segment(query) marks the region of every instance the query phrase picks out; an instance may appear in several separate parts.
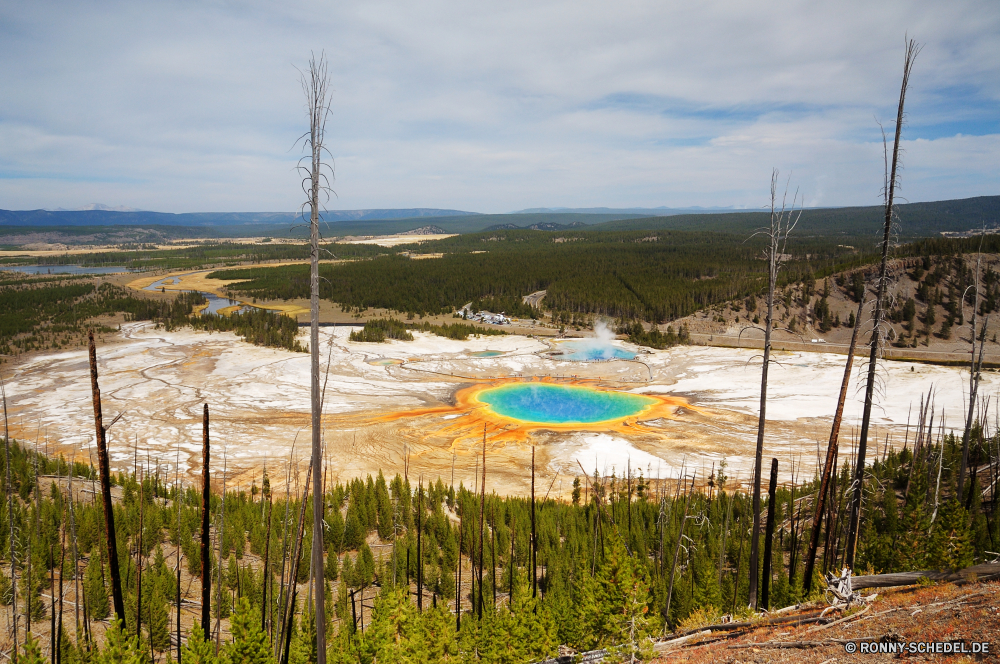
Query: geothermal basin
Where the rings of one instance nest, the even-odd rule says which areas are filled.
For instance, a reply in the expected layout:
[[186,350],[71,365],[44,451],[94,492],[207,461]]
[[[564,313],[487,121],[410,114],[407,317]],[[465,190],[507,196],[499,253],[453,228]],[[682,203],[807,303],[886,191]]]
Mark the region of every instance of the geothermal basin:
[[[473,485],[485,438],[490,471],[488,488],[502,494],[528,493],[533,449],[539,477],[551,484],[552,495],[569,494],[573,477],[584,471],[621,475],[626,466],[649,477],[676,478],[682,466],[704,477],[725,458],[732,481],[748,481],[756,437],[760,368],[756,350],[690,346],[642,353],[634,358],[569,363],[548,354],[559,344],[517,335],[452,340],[414,331],[415,341],[374,344],[349,341],[350,327],[322,328],[320,355],[330,358],[329,374],[320,378],[324,389],[323,433],[329,481],[404,472],[427,479]],[[210,405],[213,459],[226,460],[231,485],[248,487],[266,463],[272,484],[282,483],[289,462],[305,471],[309,445],[309,355],[249,345],[230,333],[158,329],[147,323],[131,323],[100,340],[97,351],[105,420],[124,414],[108,433],[113,470],[131,470],[137,456],[171,475],[175,467],[191,482],[201,475],[201,408]],[[34,354],[4,368],[11,436],[82,461],[96,460],[89,369],[85,349]],[[786,481],[793,466],[809,475],[824,451],[843,371],[844,356],[830,353],[775,352],[770,377],[764,455],[779,458],[779,476]],[[880,369],[881,394],[873,416],[872,441],[902,447],[908,418],[914,422],[921,395],[935,388],[935,413],[948,431],[964,422],[963,393],[969,376],[959,368],[886,361]],[[841,451],[847,457],[861,413],[858,373],[854,373],[845,410]],[[979,394],[994,395],[1000,387],[997,372],[986,371]]]

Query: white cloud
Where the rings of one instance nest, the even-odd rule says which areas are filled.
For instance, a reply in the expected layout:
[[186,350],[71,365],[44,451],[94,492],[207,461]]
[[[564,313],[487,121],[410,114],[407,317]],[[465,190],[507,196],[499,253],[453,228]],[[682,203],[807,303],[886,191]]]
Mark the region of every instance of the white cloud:
[[904,185],[911,201],[999,193],[1000,6],[988,0],[947,3],[926,1],[897,3],[587,2],[184,2],[161,3],[19,3],[0,12],[0,208],[73,207],[92,202],[174,211],[295,209],[299,202],[295,141],[304,128],[303,105],[294,66],[304,67],[310,49],[327,51],[335,92],[329,144],[337,160],[339,207],[452,207],[491,212],[538,206],[643,205],[755,205],[763,202],[771,167],[792,172],[808,199],[830,205],[877,203],[881,162],[876,116],[885,121],[894,117],[905,29],[927,46],[917,60],[909,101],[908,154]]

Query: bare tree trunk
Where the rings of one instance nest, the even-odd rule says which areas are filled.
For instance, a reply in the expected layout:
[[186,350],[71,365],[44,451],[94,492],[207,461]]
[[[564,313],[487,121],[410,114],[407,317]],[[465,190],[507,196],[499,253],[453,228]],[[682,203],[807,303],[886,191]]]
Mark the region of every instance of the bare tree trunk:
[[[729,499],[729,505],[727,510],[726,519],[722,530],[721,537],[717,583],[720,589],[722,588],[722,574],[724,561],[726,550],[726,540],[728,533],[732,511],[734,494],[730,494]],[[661,526],[660,547],[662,550],[662,528]],[[662,504],[660,514],[663,515]]]
[[201,625],[203,636],[206,640],[211,638],[211,577],[210,554],[210,447],[209,424],[209,409],[207,403],[203,406],[203,467],[202,490],[201,538],[200,545],[202,606]]
[[535,446],[532,444],[531,475],[531,545],[529,553],[531,572],[531,576],[532,598],[537,597],[537,576],[536,572],[537,558],[536,524],[535,493]]
[[93,330],[89,330],[88,335],[91,380],[100,476],[103,508],[108,550],[108,564],[112,585],[113,606],[117,619],[125,621],[125,614],[117,548],[117,540],[110,486],[109,458],[106,439],[106,429],[103,424],[103,419],[96,358],[96,348]]
[[417,566],[416,572],[417,586],[417,605],[418,611],[422,611],[423,582],[422,571],[422,514],[423,510],[422,499],[423,494],[422,489],[422,479],[418,481],[417,502],[417,558],[416,562]]
[[496,577],[496,531],[495,508],[494,504],[491,508],[491,569],[492,591],[493,606],[496,607],[497,600]]
[[[773,322],[774,298],[778,274],[784,257],[787,240],[801,215],[801,210],[793,221],[791,210],[786,210],[787,188],[780,208],[777,207],[777,181],[778,173],[775,169],[772,173],[771,190],[771,210],[770,227],[764,232],[768,238],[767,256],[769,269],[766,321],[761,383],[759,416],[754,469],[752,507],[753,522],[751,534],[749,570],[749,595],[751,607],[757,608],[758,566],[760,519],[760,497],[763,448],[766,417],[767,382],[770,357]],[[792,201],[793,209],[798,194]]]
[[141,584],[142,580],[143,536],[144,506],[144,488],[142,479],[140,475],[139,504],[139,529],[136,555],[137,571],[136,598],[137,598],[136,609],[136,637],[141,638],[141,621],[142,589]]
[[478,564],[479,570],[478,575],[479,597],[477,607],[480,620],[482,619],[484,600],[484,559],[485,507],[486,467],[486,427],[484,424],[483,445],[483,460],[481,486],[481,500],[479,520],[479,559]]
[[179,480],[179,462],[180,446],[178,443],[175,459],[175,515],[177,527],[177,546],[175,559],[176,573],[176,614],[177,620],[176,627],[177,649],[177,660],[178,664],[182,663],[181,642],[181,573],[180,564],[181,558],[180,523],[180,509],[182,497],[181,488]]
[[516,514],[512,514],[511,531],[511,549],[509,563],[510,567],[509,584],[509,589],[508,608],[513,611],[514,572],[516,567],[515,556],[515,542],[516,520]]
[[4,445],[6,464],[6,476],[5,487],[8,506],[10,567],[11,579],[11,620],[13,639],[13,646],[11,652],[11,658],[12,664],[16,664],[18,649],[17,624],[18,620],[16,599],[17,595],[17,585],[13,496],[11,481],[11,459],[6,395],[5,390],[5,382],[0,374],[0,396],[2,396],[4,420]]
[[[286,602],[282,617],[282,634],[285,634],[286,629],[290,629],[291,622],[295,608],[294,600],[297,590],[297,578],[303,538],[306,506],[310,484],[314,468],[310,462],[306,478],[299,514],[296,539],[290,569]],[[289,648],[287,637],[278,641],[279,653],[284,649],[283,661],[287,661]]]
[[666,604],[664,610],[664,618],[669,625],[670,619],[669,613],[672,599],[672,593],[674,582],[674,578],[680,550],[682,545],[684,531],[690,502],[694,489],[696,472],[692,477],[691,486],[687,494],[685,501],[684,509],[679,529],[677,542],[675,549],[668,586],[668,592]]
[[893,216],[895,187],[897,182],[899,147],[904,116],[904,105],[911,69],[915,58],[920,49],[913,40],[909,40],[906,47],[903,76],[898,106],[890,175],[886,183],[885,216],[882,241],[882,254],[872,323],[873,323],[862,423],[857,455],[854,471],[853,494],[850,506],[850,523],[845,554],[846,567],[853,568],[858,540],[867,443],[871,417],[876,369],[882,346],[882,325],[885,312],[885,299],[888,282],[888,254]]
[[272,504],[270,491],[268,488],[267,493],[267,517],[265,551],[263,569],[264,573],[262,593],[261,630],[267,634],[268,598],[268,592],[270,585],[271,578],[270,565],[270,547],[272,520]]
[[217,580],[218,584],[217,593],[218,614],[216,618],[215,630],[216,650],[216,655],[218,655],[221,645],[221,625],[223,594],[223,546],[225,527],[225,516],[226,496],[227,462],[226,448],[224,446],[224,463],[223,476],[222,499],[220,507],[220,524],[217,532],[218,546],[218,553]]
[[818,492],[804,575],[806,595],[812,590],[812,580],[816,555],[818,547],[830,479],[839,447],[839,432],[842,421],[843,411],[849,385],[854,356],[856,350],[865,298],[861,296],[856,317],[837,406],[829,440],[827,454]]
[[965,495],[965,476],[967,471],[971,433],[973,424],[973,412],[977,397],[981,374],[981,369],[985,344],[985,336],[988,323],[988,314],[984,321],[979,339],[979,352],[977,358],[976,349],[976,317],[979,299],[978,266],[977,262],[977,275],[971,332],[971,352],[969,398],[969,406],[963,438],[962,456],[957,487],[959,501],[962,501]]
[[79,566],[77,546],[73,486],[73,464],[71,463],[69,471],[69,493],[70,497],[69,506],[70,527],[72,548],[71,553],[73,561],[74,579],[74,598],[75,630],[74,634],[77,641],[77,645],[79,645],[79,635],[81,627],[80,618],[80,603]]
[[778,469],[778,462],[777,458],[772,458],[768,492],[768,505],[765,538],[761,600],[764,610],[770,609],[769,599],[771,572],[772,543],[774,530],[775,506],[775,497]]
[[461,607],[462,585],[462,551],[464,536],[463,518],[460,514],[459,535],[458,568],[457,573],[458,579],[457,584],[455,605],[456,623],[456,631],[460,630],[461,626]]
[[308,183],[310,215],[310,335],[312,466],[317,479],[313,484],[313,532],[311,558],[314,584],[317,664],[326,664],[325,594],[323,568],[323,484],[320,480],[322,474],[321,412],[322,408],[319,375],[319,238],[320,192],[326,193],[329,189],[320,182],[326,177],[322,172],[326,121],[330,111],[327,97],[329,82],[325,58],[322,54],[318,61],[314,56],[310,59],[308,77],[303,76],[302,85],[307,100],[310,122],[308,146],[311,151],[311,162],[309,172],[303,183]]

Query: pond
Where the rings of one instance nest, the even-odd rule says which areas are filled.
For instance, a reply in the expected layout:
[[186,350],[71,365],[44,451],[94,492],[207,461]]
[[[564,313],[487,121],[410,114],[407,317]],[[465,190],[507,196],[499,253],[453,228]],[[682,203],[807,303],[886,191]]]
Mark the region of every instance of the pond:
[[600,339],[588,339],[584,340],[561,342],[560,347],[562,352],[556,356],[559,360],[580,361],[601,361],[621,359],[630,360],[636,358],[636,353],[618,347]]
[[599,389],[585,386],[559,385],[540,383],[511,383],[497,387],[484,390],[476,395],[477,400],[488,405],[493,412],[501,416],[526,422],[557,424],[588,424],[620,419],[637,415],[657,403],[656,399],[645,396]]
[[111,274],[135,272],[123,266],[91,266],[69,265],[0,265],[0,270],[11,271],[34,275],[55,274],[71,274],[75,275],[88,274]]
[[[200,314],[217,314],[222,309],[230,307],[239,306],[233,313],[245,313],[257,309],[262,309],[274,312],[280,312],[280,310],[253,306],[231,298],[223,297],[204,291],[191,291],[200,293],[208,302],[208,306],[201,310]],[[148,285],[142,290],[151,291],[157,291],[166,286],[171,286],[180,282],[182,277],[205,271],[198,271],[164,277]]]

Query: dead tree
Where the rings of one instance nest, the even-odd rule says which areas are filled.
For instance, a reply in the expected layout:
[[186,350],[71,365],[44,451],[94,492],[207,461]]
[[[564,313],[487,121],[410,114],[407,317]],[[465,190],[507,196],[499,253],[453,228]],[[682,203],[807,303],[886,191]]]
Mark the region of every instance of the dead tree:
[[216,617],[215,631],[216,649],[217,656],[221,646],[221,623],[223,595],[223,550],[225,525],[227,459],[226,449],[224,446],[223,455],[224,464],[222,478],[223,483],[222,490],[222,498],[220,508],[220,522],[217,530],[218,552],[217,580],[218,582],[217,595],[218,613]]
[[290,571],[281,623],[282,628],[280,633],[284,638],[279,638],[277,646],[280,660],[287,663],[290,644],[286,630],[290,630],[291,623],[295,608],[294,598],[297,591],[297,580],[305,523],[305,513],[310,484],[313,474],[314,468],[311,461],[306,476],[304,489],[302,495],[294,548],[292,553],[293,557],[289,565]]
[[[306,174],[302,181],[303,190],[307,194],[310,213],[310,312],[311,400],[312,465],[317,481],[313,482],[313,532],[311,558],[312,570],[323,570],[323,483],[318,479],[322,477],[321,398],[319,379],[319,226],[321,195],[329,196],[332,171],[327,165],[330,176],[324,174],[325,127],[330,111],[328,96],[329,80],[325,58],[321,53],[320,59],[311,56],[308,73],[302,75],[301,82],[306,99],[310,125],[309,134],[303,136],[304,144],[311,152],[309,168],[299,165]],[[313,577],[314,585],[317,664],[326,664],[326,635],[324,575],[318,572]]]
[[797,191],[793,198],[791,206],[787,206],[787,184],[780,208],[777,204],[777,186],[778,170],[773,170],[771,184],[771,204],[770,227],[759,232],[769,239],[766,254],[768,262],[768,279],[767,312],[765,321],[759,417],[755,457],[752,509],[753,521],[751,534],[749,572],[749,597],[751,605],[756,609],[757,603],[761,477],[764,436],[766,416],[767,384],[773,325],[774,299],[778,273],[785,259],[787,242],[789,236],[799,221],[801,210],[796,215],[793,210],[797,202]]
[[772,547],[776,502],[775,498],[778,469],[778,458],[772,458],[770,473],[768,493],[768,506],[765,537],[764,558],[763,562],[762,603],[765,610],[769,609]]
[[209,410],[208,405],[204,403],[203,412],[203,463],[201,534],[200,548],[201,568],[202,604],[201,624],[203,636],[206,640],[210,638],[211,630],[211,578],[210,555],[210,449],[209,426]]
[[459,513],[459,541],[457,571],[457,587],[455,601],[456,627],[456,631],[461,630],[461,607],[462,585],[462,554],[464,539],[464,515]]
[[423,577],[422,573],[423,569],[422,560],[423,556],[422,535],[423,498],[422,479],[418,480],[416,525],[417,529],[416,579],[417,585],[417,606],[418,612],[422,612],[423,582]]
[[96,348],[93,331],[89,329],[88,339],[91,381],[100,477],[103,509],[108,550],[108,564],[112,585],[113,605],[117,619],[124,621],[126,616],[124,606],[117,548],[117,531],[115,527],[113,503],[111,498],[109,460],[106,438],[107,428],[103,424],[103,418],[96,357]]
[[535,446],[532,444],[531,475],[531,501],[530,505],[531,513],[531,532],[529,558],[530,556],[532,597],[537,598],[537,566],[536,515],[535,492]]
[[[267,625],[269,590],[271,585],[270,554],[271,529],[272,525],[272,499],[270,489],[265,475],[263,482],[263,493],[266,494],[267,506],[264,565],[263,566],[262,604],[261,627],[262,632],[267,633]],[[269,599],[273,604],[273,597]]]
[[692,475],[691,486],[687,494],[684,505],[684,510],[682,516],[669,579],[667,599],[664,609],[664,619],[669,625],[670,621],[669,615],[672,597],[672,592],[674,584],[674,577],[683,540],[686,521],[688,517],[688,511],[691,497],[694,491],[696,473]]
[[[970,440],[973,423],[973,415],[977,397],[985,346],[985,338],[988,321],[988,314],[984,321],[981,332],[978,336],[979,345],[977,357],[977,319],[980,291],[980,269],[981,253],[976,262],[976,277],[974,287],[974,297],[970,330],[970,354],[969,405],[963,437],[962,454],[958,479],[958,497],[961,502],[965,493],[965,477],[968,466]],[[970,486],[970,498],[972,489]]]
[[812,581],[815,559],[818,547],[827,496],[830,492],[828,489],[839,448],[839,433],[858,339],[865,298],[861,296],[853,330],[836,410],[829,441],[827,453],[816,501],[813,523],[804,574],[804,580],[807,593],[812,590]]
[[485,507],[486,469],[486,427],[484,424],[483,445],[483,463],[482,476],[480,513],[479,518],[479,548],[478,573],[479,597],[477,606],[478,616],[481,620],[482,618],[484,599],[484,559]]
[[904,103],[913,62],[920,49],[914,40],[908,40],[905,49],[903,76],[898,104],[891,166],[884,185],[884,223],[881,244],[881,259],[872,319],[872,331],[862,422],[854,471],[853,494],[850,506],[850,522],[845,552],[845,565],[853,569],[858,537],[867,445],[873,403],[877,364],[882,350],[885,335],[884,320],[886,312],[885,302],[889,283],[888,255],[893,222],[895,217],[894,204],[895,189],[898,183],[899,151],[904,115]]
[[13,492],[11,488],[11,459],[8,420],[7,405],[4,380],[0,374],[0,395],[2,399],[4,422],[4,447],[6,463],[6,476],[5,485],[9,523],[9,540],[11,587],[11,620],[13,639],[13,646],[11,652],[11,662],[16,664],[18,648],[17,626],[18,618],[16,606],[17,582],[15,536],[13,502]]
[[182,497],[181,488],[179,480],[179,463],[180,445],[178,444],[175,460],[175,514],[178,536],[175,562],[176,568],[176,627],[177,649],[177,663],[181,664],[182,660],[181,627],[181,569],[180,564],[181,556],[180,523],[181,525],[180,508]]

